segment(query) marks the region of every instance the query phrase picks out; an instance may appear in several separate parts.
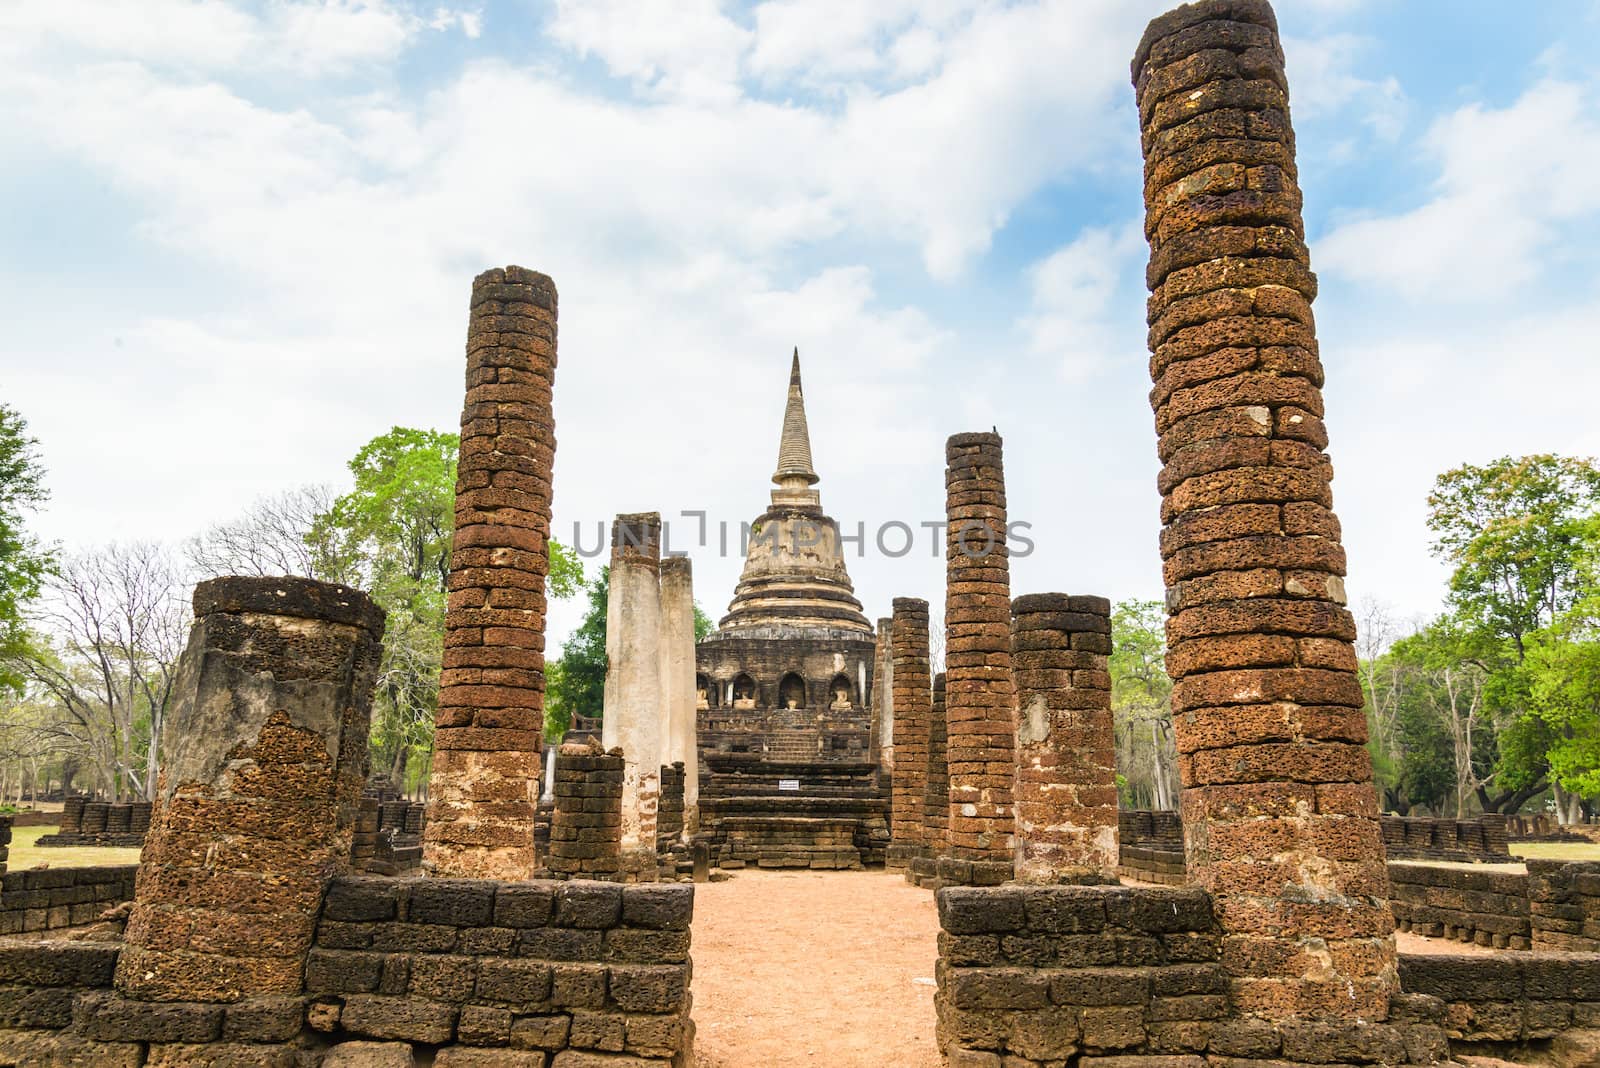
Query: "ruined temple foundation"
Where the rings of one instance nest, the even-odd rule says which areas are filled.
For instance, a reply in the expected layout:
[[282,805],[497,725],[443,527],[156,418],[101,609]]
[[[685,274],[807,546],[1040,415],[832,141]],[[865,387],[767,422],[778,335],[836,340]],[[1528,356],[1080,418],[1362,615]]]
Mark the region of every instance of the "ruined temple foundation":
[[1016,879],[1028,883],[1114,882],[1118,860],[1118,802],[1108,657],[1111,651],[1110,601],[1101,597],[1048,593],[1018,597],[1012,604],[1012,664],[1017,691],[1018,721],[1016,736]]
[[193,595],[195,621],[177,673],[155,811],[145,847],[114,985],[119,995],[144,1001],[233,1002],[250,995],[298,994],[324,887],[346,865],[363,782],[370,710],[385,614],[361,591],[302,579],[234,577],[200,582]]
[[513,265],[480,274],[473,283],[445,641],[424,841],[424,862],[436,875],[521,880],[536,868],[533,827],[538,799],[544,700],[544,636],[552,469],[555,447],[552,395],[556,358],[557,293],[551,278]]
[[666,718],[661,765],[678,767],[680,811],[676,831],[685,843],[698,829],[699,770],[696,731],[696,708],[697,702],[694,601],[691,560],[685,556],[669,556],[661,560],[660,572],[661,634],[660,638],[661,676]]
[[1015,694],[1010,661],[1010,600],[1006,510],[1001,437],[995,433],[970,433],[951,436],[946,445],[947,472],[946,706],[949,784],[948,851],[940,858],[939,879],[950,884],[992,884],[1010,879],[1013,869],[1014,829],[1013,799]]
[[1169,614],[1167,659],[1180,767],[1188,870],[1214,899],[1234,1003],[1244,1012],[1275,1018],[1309,1013],[1383,1020],[1397,985],[1393,928],[1353,639],[1355,622],[1344,606],[1345,558],[1331,501],[1319,358],[1311,307],[1316,291],[1304,235],[1283,57],[1271,7],[1261,0],[1216,0],[1175,10],[1151,23],[1132,63],[1144,150],[1152,401],[1159,440],[1163,562]]
[[889,868],[906,868],[912,859],[926,854],[929,845],[925,831],[925,807],[931,703],[929,605],[924,599],[894,598],[891,634],[892,681],[896,762],[891,784],[892,804],[891,843],[886,857]]
[[663,747],[663,719],[669,707],[662,686],[661,523],[659,513],[618,514],[613,525],[607,627],[608,668],[605,681],[603,735],[605,749],[621,749],[625,763],[621,809],[620,839],[624,868],[635,873],[657,869],[657,820]]

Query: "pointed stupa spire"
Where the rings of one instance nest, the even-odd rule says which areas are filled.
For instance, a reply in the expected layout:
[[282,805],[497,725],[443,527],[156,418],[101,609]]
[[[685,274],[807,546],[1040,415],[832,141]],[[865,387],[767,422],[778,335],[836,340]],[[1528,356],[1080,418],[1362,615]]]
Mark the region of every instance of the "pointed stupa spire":
[[807,486],[817,483],[819,479],[813,468],[800,374],[797,345],[794,349],[777,469],[771,481],[780,485],[792,484],[792,480],[802,479]]

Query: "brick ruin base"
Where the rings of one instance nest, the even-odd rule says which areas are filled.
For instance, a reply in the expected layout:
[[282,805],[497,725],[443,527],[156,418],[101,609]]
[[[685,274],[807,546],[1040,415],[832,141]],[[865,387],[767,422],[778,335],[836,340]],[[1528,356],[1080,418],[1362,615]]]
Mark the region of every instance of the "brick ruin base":
[[941,672],[934,676],[932,686],[932,715],[929,725],[928,758],[924,797],[925,831],[928,847],[923,855],[910,858],[906,870],[906,881],[923,889],[936,889],[943,884],[938,875],[939,856],[947,851],[949,813],[948,726],[946,716],[946,674]]
[[375,874],[400,875],[415,871],[420,865],[423,853],[421,834],[424,821],[425,805],[401,800],[381,800],[377,797],[368,796],[361,799],[352,841],[351,864],[353,868]]
[[99,921],[107,911],[133,899],[137,865],[119,865],[78,868],[61,868],[9,872],[0,877],[0,936],[37,933],[85,926]]
[[1186,880],[1182,819],[1177,812],[1153,810],[1123,810],[1118,813],[1119,833],[1119,852],[1118,875],[1138,881],[1182,885]]
[[692,1045],[688,957],[694,888],[687,886],[621,886],[586,881],[503,883],[483,880],[405,879],[364,876],[337,879],[329,886],[301,985],[291,992],[224,1003],[133,1001],[110,989],[122,946],[98,942],[0,942],[0,1064],[145,1068],[219,1064],[291,1068],[300,1065],[386,1068],[428,1056],[438,1068],[590,1068],[595,1065],[684,1066]]

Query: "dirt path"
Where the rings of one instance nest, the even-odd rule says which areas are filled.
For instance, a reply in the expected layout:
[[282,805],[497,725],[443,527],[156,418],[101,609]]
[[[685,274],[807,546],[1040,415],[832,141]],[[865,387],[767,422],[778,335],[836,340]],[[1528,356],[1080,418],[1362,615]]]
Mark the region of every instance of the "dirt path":
[[696,1053],[699,1068],[761,1068],[778,1065],[824,1065],[830,1068],[939,1068],[934,1042],[933,972],[937,953],[938,924],[932,893],[908,886],[898,872],[742,872],[729,882],[697,885],[692,946]]

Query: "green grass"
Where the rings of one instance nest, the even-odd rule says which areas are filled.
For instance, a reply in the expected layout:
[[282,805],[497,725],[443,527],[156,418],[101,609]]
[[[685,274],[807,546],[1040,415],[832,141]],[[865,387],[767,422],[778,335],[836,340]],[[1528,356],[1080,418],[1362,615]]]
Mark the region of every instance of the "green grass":
[[1509,848],[1513,855],[1538,859],[1552,859],[1578,861],[1583,860],[1600,860],[1600,843],[1584,842],[1512,842]]
[[139,860],[140,850],[136,848],[92,847],[40,847],[35,844],[40,836],[56,832],[57,828],[52,826],[36,826],[14,829],[7,866],[8,871],[22,871],[46,862],[51,868],[83,867],[134,864]]

